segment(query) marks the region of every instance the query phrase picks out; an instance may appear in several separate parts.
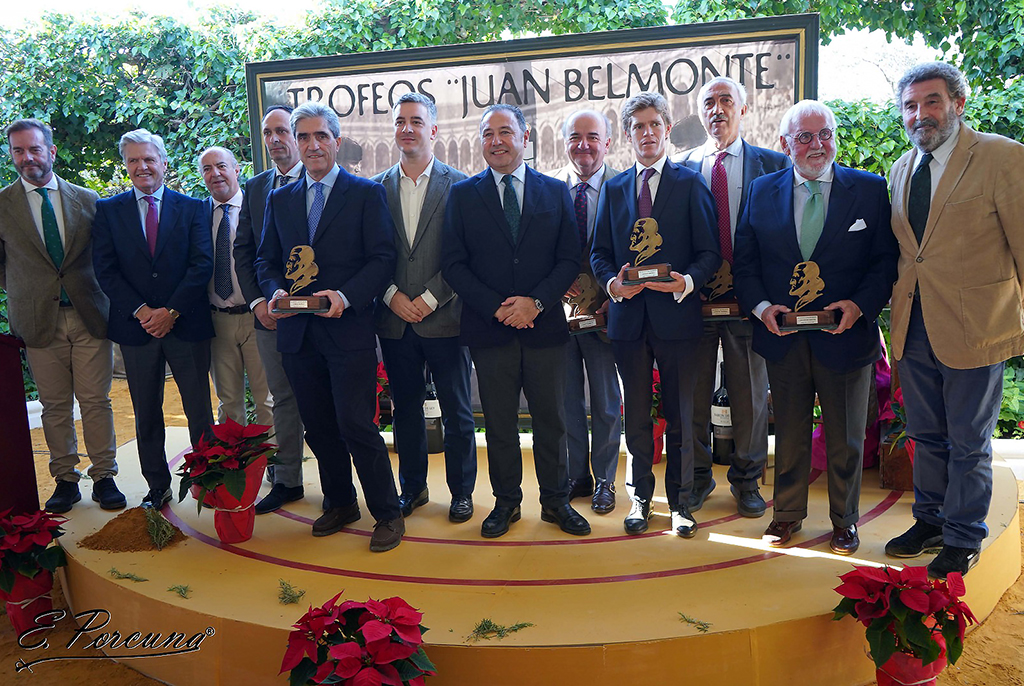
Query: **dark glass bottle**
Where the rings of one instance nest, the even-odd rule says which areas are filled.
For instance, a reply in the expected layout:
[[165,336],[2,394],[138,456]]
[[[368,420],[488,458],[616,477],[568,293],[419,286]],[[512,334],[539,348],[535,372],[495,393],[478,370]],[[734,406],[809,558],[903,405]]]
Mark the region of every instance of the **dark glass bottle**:
[[727,390],[724,363],[720,367],[720,384],[713,396],[711,409],[712,437],[712,459],[715,464],[729,465],[734,446],[730,401]]

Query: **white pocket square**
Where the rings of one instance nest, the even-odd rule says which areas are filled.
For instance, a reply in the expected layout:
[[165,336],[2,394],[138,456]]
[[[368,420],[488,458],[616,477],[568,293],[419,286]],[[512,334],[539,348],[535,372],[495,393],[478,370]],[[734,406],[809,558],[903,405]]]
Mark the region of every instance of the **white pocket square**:
[[851,226],[848,230],[850,232],[860,231],[866,229],[867,225],[863,219],[857,219],[857,221],[853,224]]

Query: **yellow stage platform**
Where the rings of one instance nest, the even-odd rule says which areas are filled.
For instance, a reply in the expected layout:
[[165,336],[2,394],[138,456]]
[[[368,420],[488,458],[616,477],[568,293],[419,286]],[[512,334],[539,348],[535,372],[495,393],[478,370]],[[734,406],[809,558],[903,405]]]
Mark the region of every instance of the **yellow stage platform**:
[[[670,520],[663,500],[648,534],[632,537],[622,531],[627,499],[620,478],[617,510],[607,516],[595,515],[583,499],[575,502],[594,527],[591,537],[573,538],[539,519],[536,485],[527,451],[523,518],[504,538],[484,541],[478,530],[493,502],[487,482],[485,448],[481,448],[475,517],[461,526],[448,523],[442,457],[431,457],[431,501],[407,520],[407,535],[400,548],[385,554],[369,553],[370,515],[332,537],[313,539],[309,524],[319,515],[321,499],[314,461],[305,464],[307,498],[257,519],[254,539],[234,546],[218,542],[209,510],[198,516],[193,500],[167,507],[164,513],[190,537],[185,543],[158,553],[108,553],[81,549],[76,543],[114,517],[86,499],[75,508],[62,541],[70,562],[61,579],[74,612],[103,607],[112,617],[104,631],[203,634],[199,650],[158,658],[125,660],[125,664],[161,681],[182,686],[284,684],[287,675],[277,676],[291,623],[312,603],[319,605],[339,593],[356,600],[400,596],[424,613],[426,650],[440,672],[427,683],[442,686],[621,684],[629,683],[784,686],[854,686],[872,681],[874,671],[865,655],[862,628],[852,620],[831,621],[837,578],[859,560],[885,563],[884,542],[909,526],[912,495],[879,490],[876,470],[865,473],[860,525],[862,546],[855,559],[831,555],[824,478],[812,484],[810,514],[792,549],[780,552],[763,547],[759,538],[771,515],[753,521],[737,516],[724,472],[715,474],[719,485],[697,516],[700,526],[696,539],[684,540],[666,532]],[[967,576],[968,601],[979,618],[985,618],[1020,572],[1020,551],[1016,482],[1010,470],[997,464],[989,536],[979,565]],[[145,493],[133,442],[119,449],[120,484],[132,505]],[[500,640],[468,642],[470,631],[485,617],[505,626],[524,621],[534,625]],[[307,592],[300,605],[283,605],[278,601],[279,578]],[[186,429],[168,429],[169,455],[187,448]],[[112,579],[110,568],[149,579],[143,583]],[[165,590],[180,583],[193,589],[187,600]],[[706,634],[681,619],[681,613],[709,625]]]

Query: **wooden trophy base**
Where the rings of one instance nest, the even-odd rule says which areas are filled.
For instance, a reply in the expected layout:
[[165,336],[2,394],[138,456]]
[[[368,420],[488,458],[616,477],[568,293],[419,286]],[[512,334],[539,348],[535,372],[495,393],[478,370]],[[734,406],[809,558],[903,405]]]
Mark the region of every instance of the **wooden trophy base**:
[[669,282],[673,280],[670,274],[672,268],[670,264],[666,263],[658,264],[646,265],[638,267],[631,267],[626,269],[622,283],[627,286],[638,285],[649,282]]
[[779,331],[798,331],[833,330],[837,328],[841,317],[841,310],[824,310],[822,311],[804,311],[784,313],[779,316]]
[[272,312],[277,314],[286,313],[308,313],[312,314],[328,312],[330,309],[330,299],[324,296],[286,296],[278,299]]
[[706,302],[702,303],[702,315],[704,320],[716,322],[723,321],[737,321],[746,319],[741,310],[738,302],[733,300],[720,301]]
[[601,331],[605,329],[607,325],[607,319],[606,314],[601,313],[590,315],[581,315],[567,319],[570,335],[576,335]]

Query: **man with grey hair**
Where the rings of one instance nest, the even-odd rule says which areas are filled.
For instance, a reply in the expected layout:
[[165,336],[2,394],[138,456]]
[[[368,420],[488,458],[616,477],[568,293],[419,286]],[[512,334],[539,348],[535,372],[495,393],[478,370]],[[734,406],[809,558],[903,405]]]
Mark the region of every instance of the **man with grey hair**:
[[166,461],[163,407],[165,368],[169,365],[179,391],[193,446],[210,433],[212,414],[209,385],[210,341],[214,334],[206,288],[213,274],[213,253],[207,204],[176,192],[163,185],[168,161],[162,138],[142,128],[124,134],[118,146],[133,189],[98,202],[93,227],[93,260],[98,283],[110,299],[108,337],[121,346],[135,417],[137,442],[142,471],[149,489],[142,502],[158,509],[171,500],[171,475]]
[[[697,527],[689,508],[694,472],[692,431],[695,366],[691,363],[702,331],[701,304],[695,293],[715,272],[721,261],[712,228],[715,221],[712,197],[697,173],[668,159],[667,151],[671,122],[667,101],[659,93],[643,92],[624,102],[621,117],[624,132],[633,149],[636,165],[605,183],[599,200],[591,261],[596,277],[613,301],[609,308],[608,333],[623,382],[626,444],[630,454],[625,480],[631,490],[631,509],[624,521],[624,530],[633,536],[647,531],[655,488],[651,386],[655,363],[659,369],[663,412],[667,425],[665,486],[673,533],[686,539],[695,536]],[[649,264],[670,264],[671,270],[665,281],[626,282],[626,270],[644,259],[652,246],[655,252]],[[644,244],[630,240],[635,226],[643,226]]]
[[[731,410],[734,452],[729,458],[728,480],[740,514],[747,517],[761,517],[767,509],[757,484],[767,459],[768,435],[767,372],[763,359],[751,350],[753,330],[751,321],[722,321],[706,320],[696,357],[697,379],[695,386],[693,434],[694,464],[694,485],[690,501],[690,512],[699,510],[716,485],[713,477],[710,429],[712,396],[714,391],[720,345]],[[762,175],[783,169],[789,165],[789,157],[775,151],[751,145],[741,137],[743,119],[748,110],[746,89],[730,77],[718,76],[704,84],[697,96],[699,117],[709,137],[705,144],[680,155],[676,160],[698,173],[710,189],[715,203],[717,224],[715,231],[723,259],[714,283],[723,285],[713,295],[726,301],[735,299],[732,283],[733,248],[737,222],[743,211],[751,182]],[[701,291],[701,299],[706,300],[711,292]]]
[[20,119],[6,129],[10,155],[20,179],[0,191],[0,288],[7,290],[7,309],[12,332],[25,341],[27,358],[43,405],[42,421],[45,439],[50,453],[49,468],[57,486],[45,506],[50,512],[65,513],[81,498],[78,447],[72,408],[76,397],[80,405],[85,446],[91,463],[92,497],[105,509],[121,509],[127,501],[113,481],[117,471],[113,415],[109,396],[112,374],[112,345],[106,336],[109,301],[100,290],[93,270],[90,234],[97,196],[93,191],[68,183],[52,172],[57,153],[49,126],[37,119]]
[[1020,284],[1024,275],[1024,146],[1001,136],[977,132],[961,120],[969,89],[959,70],[940,61],[913,66],[898,83],[896,97],[912,147],[891,168],[892,230],[900,244],[899,279],[893,292],[891,332],[907,416],[907,435],[915,441],[913,527],[887,544],[886,555],[908,558],[942,547],[927,568],[931,576],[944,579],[949,572],[966,573],[979,559],[992,493],[992,435],[999,417],[1005,359],[1024,353],[1024,334]]
[[448,520],[458,523],[469,521],[474,511],[472,498],[477,470],[475,430],[471,404],[471,366],[469,350],[458,341],[462,302],[441,275],[442,230],[445,210],[451,186],[467,176],[433,157],[432,146],[437,134],[436,105],[427,97],[415,92],[402,94],[393,108],[394,138],[400,153],[400,161],[372,179],[384,186],[395,227],[396,268],[376,306],[376,327],[394,401],[394,428],[399,457],[400,506],[404,517],[427,502],[427,439],[424,412],[426,394],[425,369],[429,369],[443,420],[446,481],[451,495]]
[[[395,271],[394,229],[383,186],[345,172],[336,162],[341,139],[339,119],[330,107],[309,101],[292,111],[290,122],[305,172],[300,180],[272,191],[268,197],[263,238],[257,251],[256,270],[272,316],[277,320],[277,345],[305,427],[306,441],[317,459],[322,489],[327,501],[326,512],[312,524],[313,536],[330,536],[361,517],[352,478],[352,464],[356,467],[368,508],[375,519],[369,550],[380,553],[398,546],[405,530],[388,453],[374,420],[376,400],[376,356],[372,305]],[[326,298],[330,305],[326,312],[291,314],[278,311],[278,300],[287,295]]]
[[[615,482],[622,429],[621,396],[611,344],[603,331],[592,329],[571,337],[566,349],[566,391],[565,395],[566,435],[571,499],[591,496],[591,508],[600,515],[610,512],[615,508]],[[605,181],[620,173],[604,163],[611,144],[611,129],[607,117],[593,110],[580,110],[569,116],[563,124],[562,133],[569,164],[550,174],[568,185],[574,200],[575,222],[582,249],[580,273],[562,300],[577,314],[607,314],[608,298],[597,283],[589,259],[599,195]],[[585,376],[589,390],[592,429],[589,433],[584,380]]]
[[[805,99],[785,112],[780,128],[780,143],[794,166],[755,179],[749,189],[749,197],[736,231],[735,287],[742,310],[755,316],[752,349],[766,360],[775,413],[776,449],[774,516],[763,537],[773,547],[785,546],[800,529],[807,514],[814,398],[819,397],[825,429],[832,552],[849,556],[859,548],[858,522],[864,439],[873,364],[881,355],[877,316],[889,300],[896,271],[897,247],[889,227],[890,204],[884,180],[876,175],[835,164],[837,133],[834,115],[826,105]],[[835,311],[837,323],[830,328],[795,331],[780,328],[779,314],[800,310],[809,298],[807,311]]]
[[207,287],[215,336],[211,342],[211,376],[219,401],[217,421],[223,423],[227,417],[244,426],[247,422],[245,403],[246,378],[255,403],[256,424],[272,425],[272,403],[256,340],[254,316],[245,301],[238,279],[231,247],[235,237],[243,195],[239,185],[240,167],[232,151],[216,145],[203,151],[198,158],[198,167],[211,198],[207,205],[212,217],[211,228],[215,274]]

